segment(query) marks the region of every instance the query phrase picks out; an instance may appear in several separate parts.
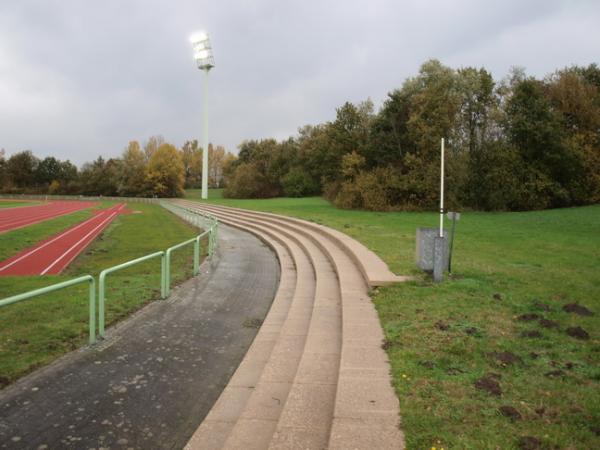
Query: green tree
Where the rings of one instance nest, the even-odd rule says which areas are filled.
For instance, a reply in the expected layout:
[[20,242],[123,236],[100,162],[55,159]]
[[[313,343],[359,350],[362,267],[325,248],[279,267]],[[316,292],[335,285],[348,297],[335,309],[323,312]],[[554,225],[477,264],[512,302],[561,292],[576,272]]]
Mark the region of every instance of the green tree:
[[81,193],[85,195],[96,196],[116,196],[118,193],[118,186],[119,174],[121,173],[120,166],[120,161],[113,159],[106,161],[100,156],[91,163],[85,163],[82,167],[80,174]]
[[49,186],[52,181],[56,180],[60,180],[62,177],[62,167],[60,161],[53,157],[47,157],[38,162],[35,172],[35,176],[36,184],[46,187]]
[[[543,83],[530,77],[517,83],[513,88],[512,94],[506,105],[506,126],[508,135],[512,143],[518,150],[524,162],[528,166],[531,173],[538,173],[550,182],[550,190],[551,206],[565,206],[572,203],[566,187],[577,175],[578,169],[577,159],[565,149],[564,141],[566,136],[562,115],[553,108],[549,99],[545,94]],[[544,182],[544,191],[548,189]]]
[[39,161],[30,150],[14,153],[6,162],[6,172],[10,183],[14,186],[19,188],[30,189],[36,185],[35,174]]

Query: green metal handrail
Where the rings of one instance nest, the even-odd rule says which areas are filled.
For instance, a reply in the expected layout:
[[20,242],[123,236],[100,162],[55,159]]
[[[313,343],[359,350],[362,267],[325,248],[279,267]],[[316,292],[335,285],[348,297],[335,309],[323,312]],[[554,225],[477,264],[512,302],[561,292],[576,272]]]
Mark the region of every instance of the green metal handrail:
[[82,283],[87,282],[89,283],[89,341],[90,345],[95,343],[95,279],[90,275],[86,275],[77,278],[37,289],[0,300],[0,307],[2,307],[48,293]]
[[[166,250],[153,253],[103,270],[99,275],[98,292],[98,334],[103,338],[105,334],[105,294],[106,276],[111,273],[157,257],[161,257],[161,298],[165,299],[170,293],[170,256],[172,251],[194,242],[194,255],[193,276],[197,275],[199,271],[200,251],[200,240],[208,234],[208,255],[212,257],[216,247],[218,232],[218,222],[215,216],[176,205],[161,203],[164,207],[177,214],[175,210],[179,209],[188,214],[185,219],[198,225],[196,218],[202,216],[212,221],[209,229],[193,238],[173,246]],[[68,287],[85,282],[89,282],[89,343],[93,345],[96,341],[95,324],[96,319],[95,298],[95,280],[90,274],[13,296],[0,300],[0,308],[5,306]]]
[[168,296],[166,288],[166,276],[165,251],[159,251],[109,268],[103,270],[99,276],[99,306],[98,310],[99,320],[99,333],[100,337],[104,337],[105,333],[105,280],[107,275],[116,271],[127,268],[134,265],[148,260],[154,258],[161,257],[161,298],[165,298]]

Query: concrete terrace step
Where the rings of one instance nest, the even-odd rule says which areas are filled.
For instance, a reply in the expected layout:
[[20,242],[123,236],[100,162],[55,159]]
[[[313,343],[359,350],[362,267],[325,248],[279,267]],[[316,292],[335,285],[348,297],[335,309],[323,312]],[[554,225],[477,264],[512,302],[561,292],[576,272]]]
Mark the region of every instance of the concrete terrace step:
[[[399,412],[398,403],[390,383],[389,365],[381,345],[383,336],[376,312],[368,296],[368,286],[400,281],[377,256],[349,237],[323,226],[275,215],[186,201],[177,201],[179,205],[215,214],[221,221],[253,233],[261,238],[275,249],[282,264],[282,276],[290,267],[275,248],[284,241],[295,266],[297,281],[288,311],[271,352],[262,352],[262,357],[267,359],[262,366],[252,363],[254,344],[215,406],[186,448],[195,449],[329,448],[334,449],[363,448],[378,449],[403,449],[403,437],[399,427]],[[251,366],[255,377],[245,384],[246,400],[230,394],[247,366]],[[280,319],[279,304],[285,297],[278,294],[263,326],[269,328],[272,314]],[[302,323],[306,334],[292,343],[289,339],[288,324],[295,329]],[[225,405],[231,412],[227,421],[215,420]],[[313,281],[297,275],[306,272],[307,261],[312,267]],[[286,345],[295,345],[293,352],[275,351],[276,346],[283,349]],[[270,399],[280,402],[279,408],[266,408]],[[312,289],[311,300],[303,297]],[[261,332],[254,342],[260,342]],[[296,245],[296,252],[289,252]]]

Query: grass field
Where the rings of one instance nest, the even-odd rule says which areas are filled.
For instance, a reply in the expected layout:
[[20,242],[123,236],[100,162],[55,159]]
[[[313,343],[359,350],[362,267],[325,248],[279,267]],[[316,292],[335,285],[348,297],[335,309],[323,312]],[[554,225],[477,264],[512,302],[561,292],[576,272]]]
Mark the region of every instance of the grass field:
[[[382,213],[338,210],[319,198],[252,200],[221,199],[220,191],[210,191],[210,202],[295,216],[327,225],[349,234],[379,254],[396,273],[416,275],[415,281],[376,290],[372,296],[386,334],[385,346],[391,362],[394,386],[399,397],[408,449],[494,449],[531,448],[592,449],[600,446],[600,206],[520,213],[465,213],[457,226],[453,277],[438,286],[419,273],[414,264],[415,228],[421,226],[435,226],[439,215],[432,213]],[[576,303],[592,311],[595,315],[582,315],[564,310],[565,305]],[[188,198],[199,198],[198,192],[188,192]]]
[[26,206],[34,206],[38,204],[40,204],[40,202],[31,202],[8,200],[4,200],[0,199],[0,209],[9,208],[21,207]]
[[[12,305],[0,309],[0,387],[9,383],[30,371],[53,360],[59,356],[86,343],[88,322],[87,295],[87,286],[81,285]],[[61,276],[27,277],[0,277],[0,298],[12,295],[72,278],[79,275],[90,274],[96,277],[101,270],[137,257],[166,248],[196,235],[197,231],[158,205],[130,204],[129,208],[137,213],[119,216],[86,251]],[[130,314],[151,300],[159,298],[160,284],[160,260],[156,259],[107,276],[106,325],[114,323]],[[0,250],[9,254],[19,248],[24,248],[81,220],[89,213],[84,211],[11,232],[0,235]],[[173,253],[172,278],[176,284],[191,275],[192,263],[192,247],[187,247]]]

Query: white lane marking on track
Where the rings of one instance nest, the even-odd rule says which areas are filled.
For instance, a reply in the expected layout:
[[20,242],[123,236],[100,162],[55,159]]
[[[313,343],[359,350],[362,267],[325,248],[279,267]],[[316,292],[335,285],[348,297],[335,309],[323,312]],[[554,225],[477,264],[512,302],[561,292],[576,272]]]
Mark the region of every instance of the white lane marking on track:
[[76,243],[72,246],[59,257],[56,260],[40,273],[40,275],[44,275],[55,265],[69,253],[72,249],[76,247],[93,233],[105,223],[113,218],[118,212],[118,210],[113,213],[106,219],[104,220],[98,225],[94,228]]
[[[72,261],[97,237],[92,235],[92,239],[83,246],[82,249],[74,253],[65,263],[58,273],[60,274],[71,262]],[[125,204],[122,204],[116,211],[116,213],[120,212],[125,206]]]
[[[44,221],[51,219],[56,218],[82,210],[90,208],[90,206],[74,209],[61,209],[59,212],[49,213],[36,217],[37,220],[33,222],[28,222],[25,219],[20,219],[14,222],[0,224],[0,233],[4,233],[28,226],[37,224]],[[5,228],[9,226],[11,228]]]
[[52,243],[58,239],[70,233],[92,221],[96,219],[101,216],[103,212],[92,217],[81,223],[75,227],[69,230],[67,230],[57,236],[53,239],[47,242],[40,246],[35,248],[29,252],[4,266],[0,267],[0,271],[4,270],[41,249]]

